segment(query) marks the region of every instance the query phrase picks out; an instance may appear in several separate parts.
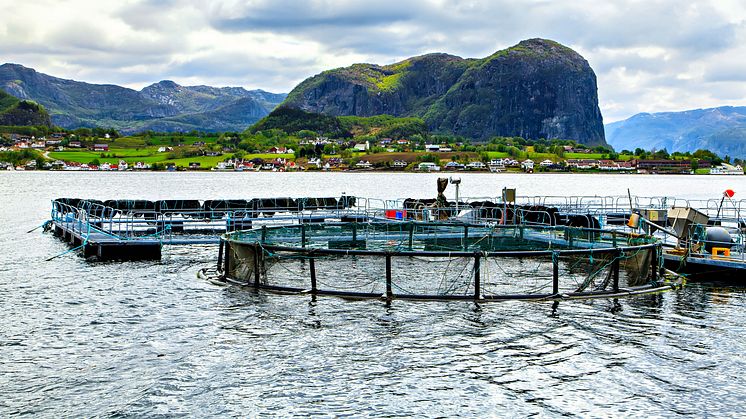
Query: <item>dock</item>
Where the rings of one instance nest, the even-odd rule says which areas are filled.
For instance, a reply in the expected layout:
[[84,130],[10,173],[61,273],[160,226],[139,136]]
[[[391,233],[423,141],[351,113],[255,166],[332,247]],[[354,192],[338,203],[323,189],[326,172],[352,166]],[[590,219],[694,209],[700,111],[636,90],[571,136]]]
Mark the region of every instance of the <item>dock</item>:
[[[518,197],[515,202],[507,203],[496,197],[462,198],[458,202],[448,201],[446,207],[433,208],[434,199],[376,199],[344,195],[340,197],[271,198],[193,200],[164,200],[156,201],[123,199],[102,201],[93,199],[61,198],[52,201],[50,226],[53,233],[87,258],[103,261],[118,260],[160,260],[163,246],[218,244],[222,234],[265,226],[338,222],[357,222],[378,221],[397,222],[447,220],[454,223],[466,223],[568,226],[594,229],[614,225],[623,228],[632,211],[646,211],[652,215],[663,213],[660,223],[665,226],[665,209],[672,205],[697,207],[710,216],[710,221],[740,223],[741,208],[746,210],[746,200],[739,201],[729,208],[716,200],[690,201],[664,197],[608,197],[598,196],[552,197]],[[735,252],[740,261],[716,259],[713,264],[727,269],[730,262],[743,267],[743,252]],[[674,256],[666,255],[669,263],[674,261]],[[564,239],[559,238],[556,244],[561,246]]]
[[60,198],[52,201],[52,215],[49,226],[54,235],[70,245],[72,249],[82,249],[83,256],[101,261],[161,260],[163,246],[210,244],[218,244],[221,235],[227,232],[246,229],[262,225],[308,223],[319,223],[331,219],[336,221],[353,220],[363,221],[366,216],[365,201],[361,207],[355,206],[355,198],[344,196],[340,198],[282,198],[239,200],[171,200],[165,201],[127,200],[100,201],[72,198]]

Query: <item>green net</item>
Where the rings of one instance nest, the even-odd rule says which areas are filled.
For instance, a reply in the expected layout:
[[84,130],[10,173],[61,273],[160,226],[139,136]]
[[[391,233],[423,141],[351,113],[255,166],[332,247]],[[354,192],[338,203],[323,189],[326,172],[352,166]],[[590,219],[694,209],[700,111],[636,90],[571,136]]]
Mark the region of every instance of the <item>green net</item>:
[[613,293],[638,287],[658,285],[659,249],[651,237],[632,237],[623,232],[548,226],[491,226],[445,223],[411,223],[364,223],[310,224],[259,228],[227,234],[224,238],[226,249],[226,275],[235,280],[261,287],[292,292],[308,292],[367,297],[442,299],[545,298],[556,296]]

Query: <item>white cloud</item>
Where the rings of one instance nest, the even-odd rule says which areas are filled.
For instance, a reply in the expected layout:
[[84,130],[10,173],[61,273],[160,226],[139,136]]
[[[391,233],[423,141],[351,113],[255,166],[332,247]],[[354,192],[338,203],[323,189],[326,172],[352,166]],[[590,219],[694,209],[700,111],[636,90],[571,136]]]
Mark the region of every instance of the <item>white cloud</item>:
[[326,69],[361,62],[390,63],[414,55],[439,51],[467,57],[483,57],[526,38],[541,37],[553,39],[572,47],[585,56],[597,73],[601,108],[607,123],[643,111],[679,110],[728,104],[746,105],[746,90],[740,86],[746,76],[746,3],[738,0],[683,2],[675,0],[617,1],[476,0],[467,2],[451,2],[444,0],[384,0],[366,3],[352,0],[232,0],[218,1],[196,0],[129,0],[115,3],[90,0],[20,2],[13,0],[0,0],[0,47],[3,62],[17,62],[52,75],[100,83],[115,83],[137,88],[165,78],[185,84],[236,85],[285,92],[305,78]]

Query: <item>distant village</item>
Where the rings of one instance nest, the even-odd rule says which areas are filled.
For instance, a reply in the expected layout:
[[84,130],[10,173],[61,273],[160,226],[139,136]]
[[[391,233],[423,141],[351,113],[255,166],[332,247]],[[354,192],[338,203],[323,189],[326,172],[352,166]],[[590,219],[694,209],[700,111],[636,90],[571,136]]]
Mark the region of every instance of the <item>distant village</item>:
[[[262,151],[262,157],[230,155],[213,165],[207,166],[196,158],[184,166],[166,162],[162,165],[148,163],[144,161],[128,161],[89,163],[50,158],[56,152],[71,151],[110,152],[109,135],[104,135],[100,142],[80,141],[65,133],[54,133],[40,138],[16,134],[5,135],[0,151],[36,150],[45,159],[29,159],[22,165],[0,160],[0,170],[116,171],[177,170],[206,171],[271,171],[275,172],[294,171],[410,171],[419,172],[464,171],[500,173],[507,172],[575,172],[693,174],[695,167],[710,174],[744,175],[742,166],[725,163],[713,165],[708,160],[670,159],[643,159],[633,158],[621,159],[585,158],[530,158],[547,153],[532,153],[532,147],[526,147],[526,158],[503,157],[487,158],[485,153],[464,153],[460,150],[461,144],[418,144],[406,139],[385,139],[351,142],[319,137],[299,140],[297,148],[304,150],[322,149],[331,144],[333,150],[347,150],[347,154],[326,156],[322,153],[298,152],[290,147],[274,146]],[[563,151],[577,157],[599,155],[590,149],[563,145]],[[234,150],[226,148],[221,151],[205,150],[201,154],[212,158]],[[159,146],[157,153],[174,152],[173,146]],[[191,147],[205,146],[205,142],[194,142]]]

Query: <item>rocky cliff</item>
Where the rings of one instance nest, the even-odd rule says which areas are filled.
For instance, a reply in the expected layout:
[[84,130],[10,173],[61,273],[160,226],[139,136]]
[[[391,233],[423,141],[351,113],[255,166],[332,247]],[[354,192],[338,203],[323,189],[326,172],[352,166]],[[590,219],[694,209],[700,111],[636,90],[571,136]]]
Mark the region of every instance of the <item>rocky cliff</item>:
[[412,58],[390,65],[357,64],[349,67],[326,71],[302,82],[289,94],[283,106],[336,116],[350,115],[369,116],[383,114],[422,117],[433,131],[452,133],[476,139],[486,139],[492,136],[520,136],[531,139],[548,138],[572,139],[587,145],[605,145],[602,117],[598,106],[596,77],[586,60],[571,49],[549,40],[531,39],[482,59],[467,59],[445,54],[431,54]]

